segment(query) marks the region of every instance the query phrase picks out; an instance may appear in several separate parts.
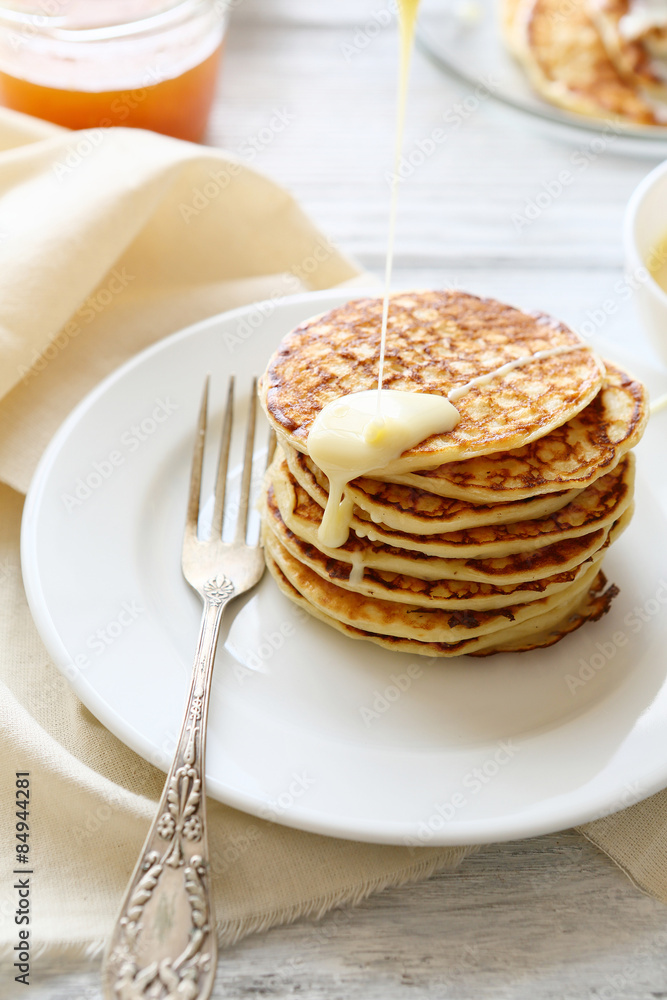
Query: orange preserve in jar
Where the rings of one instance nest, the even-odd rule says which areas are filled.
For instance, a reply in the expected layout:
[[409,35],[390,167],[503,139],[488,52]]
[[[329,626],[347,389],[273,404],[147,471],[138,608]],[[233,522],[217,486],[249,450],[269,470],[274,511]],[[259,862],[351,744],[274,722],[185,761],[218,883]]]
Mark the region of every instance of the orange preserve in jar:
[[8,107],[75,129],[120,125],[150,129],[194,142],[203,137],[214,94],[218,64],[224,38],[229,0],[0,0],[0,101]]

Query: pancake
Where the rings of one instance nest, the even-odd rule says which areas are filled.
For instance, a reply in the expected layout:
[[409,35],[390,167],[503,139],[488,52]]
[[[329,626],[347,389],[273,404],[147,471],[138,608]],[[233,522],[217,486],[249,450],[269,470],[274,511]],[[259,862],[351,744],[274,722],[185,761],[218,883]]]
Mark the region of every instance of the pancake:
[[481,503],[514,501],[568,488],[588,486],[600,476],[613,469],[623,455],[639,442],[649,418],[648,396],[643,385],[615,366],[605,362],[607,372],[604,387],[592,403],[566,424],[523,447],[462,462],[452,462],[429,472],[392,475],[392,481],[421,488],[430,492]]
[[[459,627],[457,638],[437,639],[435,628],[421,638],[391,634],[363,627],[359,622],[347,622],[334,613],[336,609],[311,602],[303,591],[307,591],[307,570],[293,574],[284,570],[290,559],[277,559],[271,549],[266,550],[266,559],[268,568],[279,587],[288,597],[316,618],[353,638],[367,639],[388,649],[430,656],[450,657],[485,651],[492,652],[497,644],[507,645],[513,643],[524,648],[534,648],[530,643],[547,638],[549,645],[587,620],[587,602],[598,596],[604,578],[596,565],[556,604],[546,610],[538,606],[539,601],[530,606],[535,613],[511,624],[508,619],[503,626],[480,633],[467,633]],[[606,605],[618,591],[612,587]],[[575,623],[569,621],[574,613],[582,619]],[[601,612],[599,604],[591,612],[599,616]]]
[[[346,543],[335,549],[322,545],[317,536],[323,510],[291,475],[284,459],[278,455],[269,470],[268,489],[284,523],[299,539],[318,548],[324,556],[356,566],[409,574],[427,580],[447,578],[497,583],[513,583],[570,569],[596,550],[604,540],[604,532],[631,506],[634,480],[634,456],[628,455],[617,468],[578,496],[577,500],[548,518],[505,526],[494,525],[469,531],[422,537],[375,526],[371,528],[357,518],[352,519],[352,530]],[[472,544],[464,544],[472,536]]]
[[534,89],[550,103],[582,115],[649,125],[660,125],[660,116],[649,100],[621,75],[609,55],[589,10],[587,0],[524,0],[517,7],[513,1],[504,13],[505,32],[511,39],[510,49],[523,67]]
[[667,101],[667,84],[665,76],[667,72],[667,64],[660,64],[659,59],[667,57],[667,30],[656,28],[643,33],[637,38],[626,38],[621,29],[621,20],[630,12],[631,4],[626,0],[588,0],[588,9],[608,55],[620,75],[633,86],[644,89],[659,100]]
[[[504,524],[493,523],[463,530],[439,532],[405,532],[352,515],[352,534],[345,546],[329,552],[346,552],[362,539],[378,545],[401,549],[443,559],[474,559],[511,556],[521,553],[531,553],[546,546],[582,536],[609,525],[620,516],[631,503],[634,486],[634,456],[628,455],[612,471],[575,496],[569,503],[546,516]],[[327,493],[319,489],[312,476],[305,491],[300,478],[292,477],[284,466],[284,461],[279,454],[274,461],[272,479],[283,518],[296,533],[319,546],[316,535]]]
[[522,652],[551,645],[577,629],[587,621],[596,621],[609,610],[611,602],[619,590],[613,585],[609,587],[603,573],[599,572],[588,592],[575,594],[566,605],[561,605],[559,618],[554,611],[538,616],[515,628],[511,627],[481,638],[462,640],[453,644],[418,641],[368,632],[340,622],[308,602],[289,581],[271,556],[267,553],[267,566],[279,588],[289,599],[317,619],[353,639],[365,639],[388,650],[432,657],[452,657],[464,655],[485,656],[504,651]]
[[[410,292],[391,297],[384,387],[407,393],[432,393],[456,403],[460,423],[392,457],[434,424],[410,423],[424,408],[405,398],[396,427],[373,420],[373,406],[348,442],[348,417],[357,413],[352,402],[333,409],[343,428],[324,414],[325,448],[307,453],[308,431],[327,405],[376,386],[382,302],[364,298],[306,322],[284,338],[260,384],[260,396],[280,444],[267,472],[261,505],[262,539],[269,568],[281,590],[321,621],[354,638],[365,638],[384,647],[442,657],[528,650],[547,646],[605,613],[619,588],[607,585],[600,568],[605,553],[629,523],[633,513],[634,458],[630,451],[640,438],[649,416],[645,389],[626,372],[599,359],[572,331],[553,320],[459,292]],[[382,466],[347,482],[357,469],[370,469],[373,461]],[[438,402],[437,411],[447,423],[449,409]]]
[[[334,582],[338,587],[370,597],[427,608],[485,610],[513,606],[520,602],[530,602],[564,590],[581,577],[591,560],[597,557],[608,543],[609,529],[594,533],[595,541],[592,547],[585,543],[588,537],[562,542],[562,548],[575,548],[575,556],[570,558],[555,545],[555,568],[559,570],[558,557],[572,565],[555,573],[552,560],[543,554],[544,550],[533,554],[529,569],[518,582],[503,584],[443,576],[425,579],[392,570],[379,569],[370,565],[366,559],[357,564],[362,571],[357,575],[354,571],[355,564],[334,558],[294,534],[282,519],[270,487],[266,497],[264,525],[293,557],[325,580]],[[619,523],[615,535],[626,525]]]
[[262,536],[265,548],[291,583],[308,601],[339,621],[367,631],[413,639],[448,643],[489,634],[512,623],[520,624],[530,618],[558,607],[581,588],[591,586],[604,553],[603,549],[588,560],[586,570],[573,581],[557,592],[526,603],[517,603],[493,609],[447,609],[428,607],[375,597],[347,590],[322,577],[292,555],[264,523]]
[[[594,352],[569,328],[545,315],[530,315],[491,299],[483,299],[458,291],[427,291],[392,295],[390,304],[383,388],[443,395],[509,362],[554,348],[572,348],[568,353],[533,360],[483,385],[476,385],[455,402],[461,419],[450,433],[431,436],[382,469],[385,479],[397,473],[435,468],[446,463],[523,446],[570,420],[593,400],[603,383],[604,368]],[[260,382],[260,397],[270,422],[286,443],[303,452],[312,422],[326,404],[346,394],[376,387],[380,344],[382,299],[356,300],[302,324],[284,338]]]
[[533,619],[518,629],[514,635],[510,637],[509,633],[494,645],[471,652],[472,656],[485,656],[505,652],[525,652],[545,648],[554,644],[580,627],[587,621],[595,622],[608,612],[612,602],[619,592],[619,588],[614,584],[608,586],[604,573],[600,570],[593,584],[582,600],[580,594],[575,600],[571,601],[565,611],[565,615],[548,624],[546,615],[541,623],[538,619]]
[[[541,517],[559,509],[576,498],[582,490],[561,491],[514,501],[481,504],[429,492],[418,485],[403,485],[362,477],[346,485],[346,494],[353,498],[357,516],[361,519],[399,530],[425,534],[464,529],[482,525],[501,524]],[[328,481],[326,475],[303,453],[284,445],[281,448],[294,479],[323,508],[328,494]]]

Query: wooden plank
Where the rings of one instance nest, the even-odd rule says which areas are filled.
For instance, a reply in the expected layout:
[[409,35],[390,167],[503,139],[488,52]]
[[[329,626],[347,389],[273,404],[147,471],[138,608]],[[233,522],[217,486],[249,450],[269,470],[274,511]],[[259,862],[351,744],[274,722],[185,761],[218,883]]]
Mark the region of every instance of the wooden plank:
[[[214,997],[219,1000],[265,997],[283,998],[301,996],[313,1000],[437,1000],[441,998],[492,1000],[651,1000],[666,996],[667,962],[665,907],[640,893],[610,861],[574,831],[560,834],[489,847],[466,859],[462,867],[415,886],[386,891],[354,909],[331,912],[320,923],[302,922],[247,939],[221,955]],[[101,1000],[95,969],[48,975],[46,968],[30,987],[30,1000]]]

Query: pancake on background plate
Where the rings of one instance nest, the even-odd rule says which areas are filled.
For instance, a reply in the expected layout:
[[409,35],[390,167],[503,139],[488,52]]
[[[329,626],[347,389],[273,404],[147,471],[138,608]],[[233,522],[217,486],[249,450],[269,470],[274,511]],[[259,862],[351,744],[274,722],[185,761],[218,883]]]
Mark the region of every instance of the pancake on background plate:
[[[445,396],[483,374],[491,376],[455,399],[460,418],[454,429],[419,442],[375,473],[352,480],[345,489],[345,509],[349,511],[349,536],[340,546],[323,544],[318,534],[328,497],[328,478],[308,454],[308,431],[324,406],[346,394],[376,388],[383,300],[359,299],[302,323],[284,338],[260,382],[260,398],[280,443],[266,479],[262,503],[262,530],[268,566],[281,590],[317,618],[354,638],[363,638],[392,649],[442,656],[526,650],[549,645],[607,610],[619,588],[607,584],[600,567],[605,554],[627,525],[633,512],[634,460],[631,450],[642,435],[649,414],[644,388],[618,367],[605,363],[567,326],[541,314],[530,315],[498,302],[460,292],[422,291],[391,296],[383,388]],[[519,358],[521,364],[498,375],[498,369]]]
[[646,0],[501,0],[501,26],[506,45],[523,68],[534,90],[548,102],[581,115],[612,121],[659,126],[667,124],[667,62],[662,62],[656,55],[658,46],[665,41],[665,28],[649,31],[636,37],[628,37],[623,33],[634,5],[640,5]]
[[648,10],[644,0],[637,4],[627,0],[588,0],[588,8],[610,59],[624,80],[661,101],[667,102],[667,41],[667,5],[663,4],[659,12],[655,6]]

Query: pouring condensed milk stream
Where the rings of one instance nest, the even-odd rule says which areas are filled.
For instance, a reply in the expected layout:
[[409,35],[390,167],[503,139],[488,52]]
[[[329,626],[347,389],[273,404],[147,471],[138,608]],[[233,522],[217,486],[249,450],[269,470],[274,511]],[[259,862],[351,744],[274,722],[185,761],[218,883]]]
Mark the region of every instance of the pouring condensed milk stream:
[[[447,396],[382,388],[396,219],[398,184],[398,166],[402,149],[408,79],[419,0],[398,0],[401,30],[400,68],[394,175],[392,179],[389,230],[377,389],[348,394],[331,401],[320,412],[313,423],[307,439],[308,454],[326,475],[329,482],[328,499],[318,532],[318,540],[326,547],[337,548],[345,544],[349,535],[354,503],[345,493],[345,487],[357,477],[379,472],[402,453],[433,435],[451,432],[460,420],[460,414],[453,404],[474,386],[487,384],[493,379],[529,362],[580,349],[582,345],[565,345],[515,359],[450,391]],[[354,566],[353,574],[358,577],[361,566]]]

